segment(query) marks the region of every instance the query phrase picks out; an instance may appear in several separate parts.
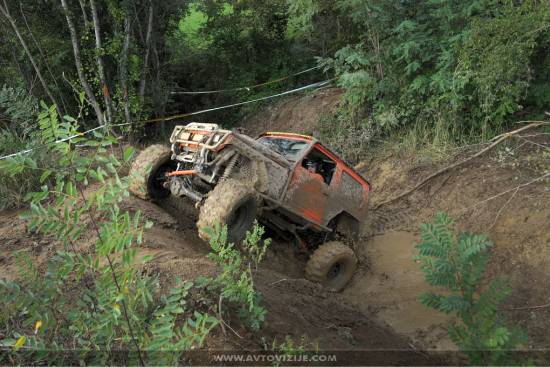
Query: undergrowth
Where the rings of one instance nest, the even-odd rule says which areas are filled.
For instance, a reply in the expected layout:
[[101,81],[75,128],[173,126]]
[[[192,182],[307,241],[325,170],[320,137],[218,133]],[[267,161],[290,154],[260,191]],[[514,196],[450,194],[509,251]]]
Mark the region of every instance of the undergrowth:
[[511,294],[511,289],[504,278],[486,279],[485,271],[490,255],[489,251],[493,245],[485,235],[473,234],[466,232],[455,234],[453,221],[446,213],[438,213],[432,222],[421,225],[421,242],[416,245],[420,255],[416,258],[421,264],[421,269],[424,273],[427,283],[433,286],[441,287],[442,293],[427,292],[418,297],[421,303],[440,312],[455,315],[459,321],[448,327],[448,334],[451,339],[467,356],[471,365],[511,365],[524,364],[525,361],[518,360],[514,354],[527,340],[525,333],[517,327],[508,327],[500,310],[503,301]]
[[227,242],[227,227],[216,226],[216,228],[205,228],[204,230],[210,237],[209,243],[212,251],[209,256],[222,270],[216,278],[198,278],[198,285],[219,296],[219,314],[223,312],[221,304],[225,300],[232,305],[237,305],[237,313],[244,323],[254,330],[258,330],[265,319],[266,311],[261,304],[261,294],[255,291],[253,280],[253,273],[263,258],[271,241],[270,239],[262,240],[265,230],[256,223],[240,245],[240,251],[235,244]]
[[26,251],[20,252],[17,256],[20,272],[16,281],[0,279],[0,345],[12,351],[1,355],[0,363],[19,364],[100,364],[171,365],[181,363],[186,351],[202,347],[211,331],[220,325],[222,313],[217,311],[217,299],[190,307],[188,300],[192,292],[201,292],[208,283],[239,311],[247,326],[257,330],[265,318],[265,310],[253,285],[252,270],[261,260],[270,241],[259,242],[264,230],[257,226],[248,234],[244,244],[245,256],[226,241],[226,229],[220,228],[212,245],[212,257],[223,269],[217,279],[203,279],[195,284],[190,280],[180,281],[167,292],[160,286],[158,277],[145,274],[142,270],[145,263],[152,261],[152,256],[138,257],[139,247],[143,245],[143,232],[154,224],[143,219],[139,211],[134,213],[123,210],[119,204],[128,196],[129,177],[120,177],[119,172],[132,158],[134,151],[131,147],[124,150],[119,158],[112,152],[118,140],[105,133],[96,130],[91,138],[83,136],[66,141],[79,129],[77,121],[67,116],[60,122],[55,108],[45,108],[41,114],[40,129],[44,153],[56,158],[55,166],[39,166],[32,156],[23,156],[7,160],[1,167],[2,176],[15,177],[26,170],[37,170],[42,187],[24,196],[30,208],[23,216],[30,231],[58,239],[61,248],[43,265],[37,265]]

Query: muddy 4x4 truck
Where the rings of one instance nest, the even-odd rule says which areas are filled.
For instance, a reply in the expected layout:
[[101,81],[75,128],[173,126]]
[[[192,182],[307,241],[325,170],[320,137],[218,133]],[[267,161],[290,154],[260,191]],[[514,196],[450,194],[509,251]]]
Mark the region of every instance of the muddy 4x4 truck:
[[351,278],[357,265],[357,259],[349,243],[358,237],[360,224],[366,215],[370,186],[368,182],[317,140],[308,136],[290,133],[267,132],[254,139],[235,130],[231,131],[222,129],[217,124],[191,123],[185,126],[176,126],[170,138],[171,147],[160,145],[152,145],[142,151],[132,165],[130,190],[134,195],[147,200],[158,200],[171,195],[188,198],[195,202],[199,212],[197,225],[201,239],[208,240],[208,234],[201,230],[206,227],[214,227],[216,223],[227,226],[229,240],[234,243],[241,241],[255,219],[284,238],[296,241],[300,249],[311,254],[305,270],[306,277],[337,291],[342,289]]

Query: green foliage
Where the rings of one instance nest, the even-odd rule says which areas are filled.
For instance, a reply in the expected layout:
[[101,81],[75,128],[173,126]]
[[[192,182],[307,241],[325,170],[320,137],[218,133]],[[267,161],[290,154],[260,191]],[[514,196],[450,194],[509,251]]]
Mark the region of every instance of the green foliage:
[[[133,148],[125,149],[122,162],[110,151],[117,140],[96,130],[92,138],[82,136],[70,141],[62,139],[75,133],[77,124],[70,116],[59,120],[55,108],[46,108],[41,112],[39,122],[44,150],[58,159],[56,167],[44,167],[41,179],[44,183],[40,190],[26,195],[31,208],[23,217],[32,231],[56,238],[64,245],[48,262],[45,270],[36,268],[30,259],[23,252],[19,257],[21,273],[17,282],[3,280],[0,284],[0,306],[3,311],[0,326],[1,334],[6,336],[1,345],[14,347],[13,360],[23,364],[28,361],[64,364],[82,362],[101,364],[117,361],[126,364],[176,364],[182,351],[202,346],[208,333],[219,323],[213,316],[186,308],[186,298],[192,283],[179,284],[164,297],[157,279],[143,274],[139,267],[151,258],[137,259],[138,248],[142,243],[144,230],[153,224],[143,221],[139,212],[132,214],[121,209],[119,204],[127,194],[128,177],[120,177],[118,172],[133,156]],[[15,176],[28,166],[36,167],[37,163],[30,157],[9,160],[2,168],[3,174]],[[128,356],[111,354],[111,350],[131,350]],[[73,148],[77,143],[90,153],[85,155]],[[71,355],[57,351],[74,349],[81,353]],[[98,233],[95,238],[89,239],[85,233]],[[160,301],[154,301],[160,294]]]
[[205,228],[204,230],[210,237],[211,252],[208,256],[221,267],[221,272],[216,279],[202,279],[203,286],[219,292],[219,297],[239,306],[238,313],[248,326],[255,330],[259,329],[265,319],[266,311],[261,304],[261,295],[255,290],[253,280],[253,272],[262,260],[271,241],[270,239],[261,240],[265,230],[255,222],[254,227],[248,232],[241,245],[243,250],[239,251],[234,244],[227,242],[227,227],[216,226],[216,228]]
[[[269,346],[263,339],[264,349],[267,351],[273,352],[279,355],[294,356],[298,356],[302,354],[314,352],[319,352],[319,347],[318,343],[309,342],[306,335],[302,335],[297,341],[289,335],[286,335],[283,341],[278,341],[276,337]],[[276,361],[271,365],[276,366],[280,366],[280,361]]]
[[199,9],[197,4],[191,4],[188,13],[178,22],[178,29],[181,33],[183,37],[183,41],[187,43],[189,48],[193,50],[204,49],[210,45],[211,41],[209,38],[204,36],[200,31],[206,24],[208,20],[207,15]]
[[518,2],[491,0],[400,2],[391,2],[379,0],[338,0],[329,8],[323,0],[298,2],[309,9],[292,15],[289,24],[300,23],[304,17],[312,18],[312,24],[301,26],[308,32],[312,26],[318,30],[328,30],[327,26],[319,17],[309,16],[320,7],[351,29],[356,38],[342,41],[333,57],[321,59],[320,64],[335,72],[340,86],[346,89],[344,115],[372,116],[367,123],[377,125],[381,134],[425,126],[423,139],[427,142],[444,137],[449,140],[458,142],[487,139],[502,130],[519,111],[536,116],[541,114],[549,86],[547,67],[548,60],[550,7],[546,1],[533,0]]
[[[54,140],[65,139],[75,134],[78,126],[72,118],[66,116],[61,123],[54,105],[50,107],[43,104],[40,112],[37,116],[27,117],[37,119],[38,123],[38,129],[28,122],[25,134],[12,130],[0,130],[0,151],[1,155],[22,151],[32,150],[26,153],[7,160],[0,161],[0,208],[19,207],[23,202],[24,197],[27,192],[39,190],[41,186],[52,182],[51,173],[59,169],[64,162],[59,162],[60,156],[72,149],[71,143],[59,145],[53,145]],[[53,149],[44,149],[49,144]]]
[[[29,133],[38,112],[38,104],[35,98],[34,98],[21,88],[8,87],[7,85],[3,85],[0,91],[0,121],[2,124],[2,131],[9,131],[15,133],[23,138]],[[5,152],[4,145],[0,144],[0,152]]]
[[319,351],[319,347],[317,343],[308,342],[307,337],[304,335],[300,337],[298,341],[295,341],[290,335],[286,335],[283,341],[279,342],[276,337],[271,344],[269,348],[266,345],[266,349],[273,351],[279,352],[288,355],[298,355],[303,353],[307,351]]
[[421,269],[424,273],[427,282],[431,285],[445,288],[447,290],[442,294],[427,292],[418,297],[421,303],[444,313],[456,315],[461,321],[449,327],[448,332],[451,339],[469,358],[471,365],[509,365],[512,361],[511,352],[527,340],[522,331],[517,328],[508,328],[499,312],[499,307],[509,294],[511,290],[503,279],[491,279],[487,285],[483,284],[485,270],[489,257],[489,250],[493,245],[485,235],[477,235],[465,232],[458,235],[454,234],[453,221],[446,213],[439,213],[432,222],[421,225],[421,242],[415,246],[419,252],[417,259],[421,262]]

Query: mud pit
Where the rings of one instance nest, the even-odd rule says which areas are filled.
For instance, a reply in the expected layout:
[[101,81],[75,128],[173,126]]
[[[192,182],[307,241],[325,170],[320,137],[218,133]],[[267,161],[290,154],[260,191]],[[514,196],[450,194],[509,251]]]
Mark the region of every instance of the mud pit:
[[418,295],[429,290],[437,291],[427,285],[417,263],[412,260],[415,255],[414,244],[419,240],[414,233],[403,231],[397,231],[375,236],[366,241],[362,242],[356,247],[356,251],[361,261],[361,266],[350,284],[343,292],[343,296],[352,304],[364,312],[375,315],[376,319],[386,322],[395,330],[430,349],[445,350],[453,350],[455,345],[447,338],[445,329],[441,326],[450,321],[450,317],[423,306],[418,301]]
[[[222,334],[219,329],[208,337],[206,347],[213,350],[262,350],[270,347],[274,340],[282,342],[288,335],[298,342],[303,336],[310,347],[318,345],[321,350],[380,350],[395,349],[411,351],[409,356],[397,355],[374,354],[370,356],[369,363],[378,365],[387,364],[403,364],[413,362],[420,364],[437,364],[441,361],[417,352],[407,337],[397,334],[384,323],[373,319],[370,314],[350,305],[342,295],[325,291],[322,287],[303,279],[303,266],[306,259],[296,256],[294,246],[286,243],[275,242],[269,252],[264,264],[254,276],[255,284],[262,295],[264,304],[267,309],[267,319],[258,334],[239,327],[237,320],[226,319],[243,338],[237,338],[232,333]],[[144,267],[145,272],[159,277],[162,288],[167,289],[174,284],[176,278],[193,279],[199,275],[214,276],[218,270],[206,257],[208,246],[198,238],[195,225],[196,212],[190,204],[182,200],[171,198],[156,204],[131,197],[122,204],[123,209],[131,211],[141,210],[144,219],[153,221],[156,225],[145,233],[144,244],[138,251],[138,258],[147,255],[154,255],[154,260]],[[27,233],[25,224],[19,217],[20,212],[0,213],[0,278],[17,279],[16,252],[23,251],[28,254],[39,270],[44,268],[48,260],[61,246],[55,239]],[[78,250],[86,251],[96,239],[91,232],[79,246]]]

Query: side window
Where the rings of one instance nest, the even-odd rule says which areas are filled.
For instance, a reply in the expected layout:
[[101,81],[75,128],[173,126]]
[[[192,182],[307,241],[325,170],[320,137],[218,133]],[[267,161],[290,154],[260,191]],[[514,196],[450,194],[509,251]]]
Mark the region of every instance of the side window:
[[330,185],[336,168],[336,163],[329,157],[314,147],[311,152],[302,160],[302,167],[306,169],[313,174],[317,174],[321,176],[325,184]]

